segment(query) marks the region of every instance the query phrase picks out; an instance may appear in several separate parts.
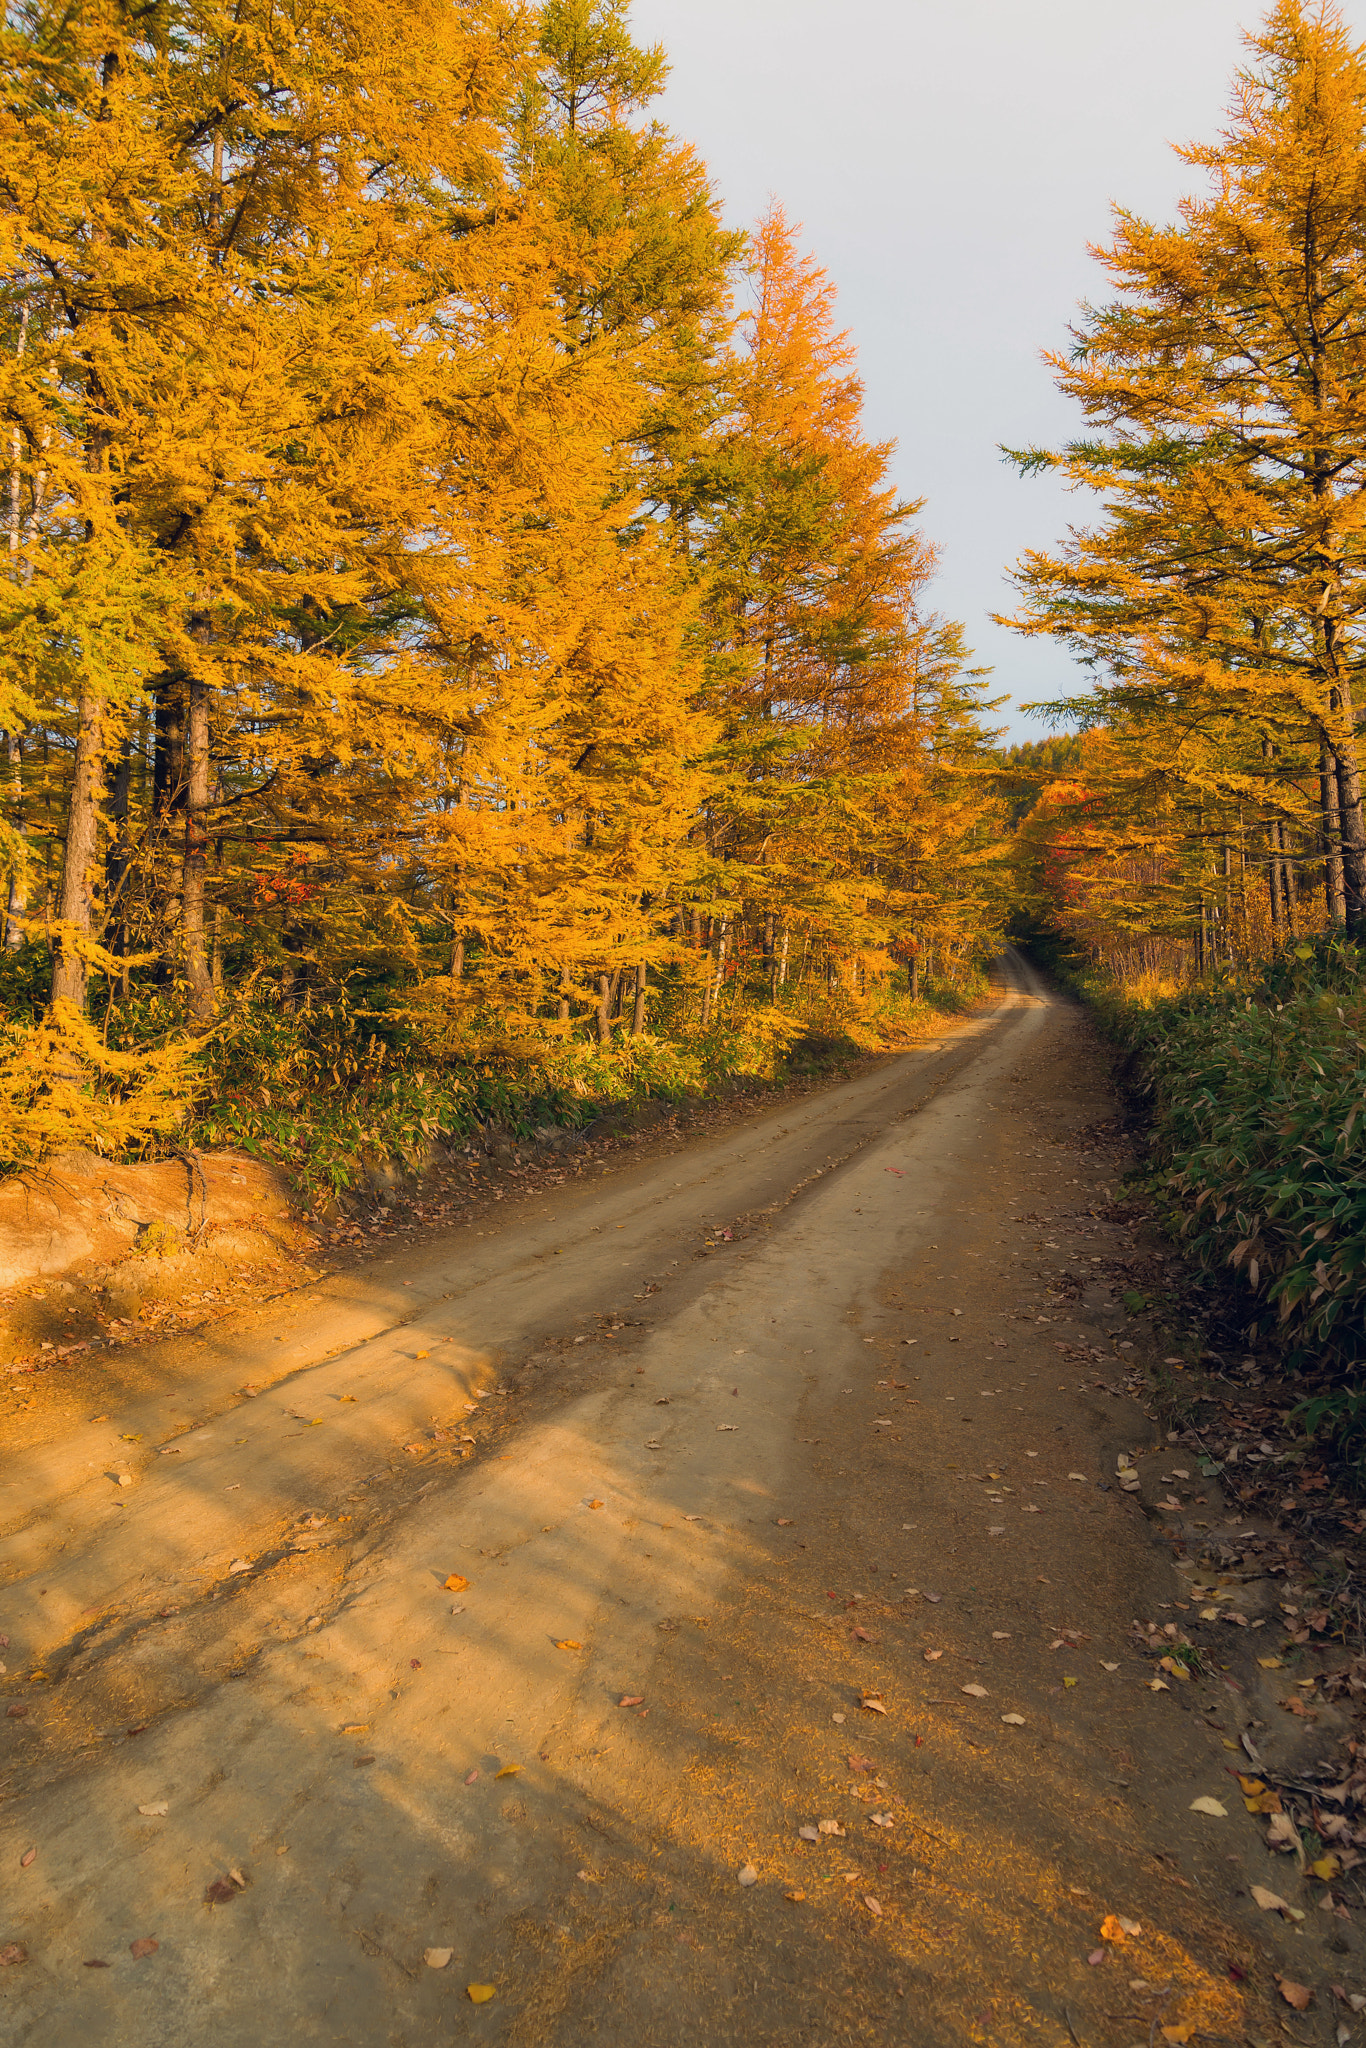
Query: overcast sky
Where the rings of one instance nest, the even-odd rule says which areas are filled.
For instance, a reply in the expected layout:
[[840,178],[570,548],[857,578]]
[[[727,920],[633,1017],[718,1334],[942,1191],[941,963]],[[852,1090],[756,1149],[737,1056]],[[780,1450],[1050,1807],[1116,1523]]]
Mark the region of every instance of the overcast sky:
[[[664,44],[673,66],[660,117],[702,150],[730,223],[748,226],[775,195],[839,288],[842,320],[858,343],[872,437],[898,440],[897,481],[907,495],[926,497],[922,526],[941,551],[935,605],[966,624],[970,645],[1014,704],[1066,692],[1075,671],[1053,643],[1024,642],[988,619],[1012,603],[1003,575],[1026,546],[1052,544],[1084,509],[1050,479],[1022,479],[999,458],[998,444],[1057,443],[1076,426],[1074,410],[1055,393],[1039,351],[1058,346],[1079,299],[1101,296],[1102,275],[1086,255],[1087,244],[1107,238],[1111,202],[1166,219],[1194,179],[1169,145],[1218,134],[1242,46],[1239,30],[1264,16],[1254,0],[678,0],[632,0],[636,38]],[[1017,737],[1037,737],[1046,729],[1009,706],[1001,716]],[[1360,34],[1366,0],[1347,12]]]

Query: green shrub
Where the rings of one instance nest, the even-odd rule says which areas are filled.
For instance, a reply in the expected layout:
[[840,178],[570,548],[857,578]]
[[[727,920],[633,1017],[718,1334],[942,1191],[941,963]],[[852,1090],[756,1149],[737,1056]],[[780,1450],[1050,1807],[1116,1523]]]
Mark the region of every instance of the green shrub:
[[1222,982],[1140,1007],[1114,988],[1091,991],[1109,1028],[1134,1050],[1151,1103],[1153,1183],[1179,1214],[1183,1234],[1206,1269],[1233,1267],[1252,1294],[1251,1334],[1276,1334],[1292,1369],[1316,1369],[1343,1382],[1366,1360],[1366,1021],[1357,951],[1338,943],[1284,955],[1255,983]]

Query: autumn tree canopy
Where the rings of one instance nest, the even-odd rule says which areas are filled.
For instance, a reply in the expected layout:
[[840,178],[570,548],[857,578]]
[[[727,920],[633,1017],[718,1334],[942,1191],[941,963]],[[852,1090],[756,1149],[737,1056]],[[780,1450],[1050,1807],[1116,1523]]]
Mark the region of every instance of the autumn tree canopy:
[[108,0],[58,10],[36,3],[8,12],[0,144],[0,381],[7,553],[0,607],[4,918],[14,1070],[41,1018],[48,1067],[220,1030],[250,1003],[406,1005],[455,1059],[497,1043],[616,1042],[668,1017],[695,1031],[746,1005],[865,999],[931,953],[946,970],[979,951],[999,917],[978,696],[958,631],[924,608],[934,556],[861,424],[861,388],[830,283],[776,209],[748,240],[725,229],[702,162],[650,117],[665,58],[631,41],[625,0],[305,3],[289,11],[175,0],[146,11]]

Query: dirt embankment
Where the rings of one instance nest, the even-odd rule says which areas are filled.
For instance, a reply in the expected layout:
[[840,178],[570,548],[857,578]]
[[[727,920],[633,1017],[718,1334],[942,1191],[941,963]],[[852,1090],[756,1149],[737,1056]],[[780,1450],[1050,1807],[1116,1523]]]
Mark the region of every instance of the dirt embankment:
[[103,1344],[123,1342],[140,1320],[141,1332],[175,1321],[178,1309],[204,1310],[268,1266],[317,1242],[301,1221],[282,1173],[244,1155],[185,1153],[163,1162],[118,1166],[85,1151],[69,1151],[0,1184],[0,1359],[13,1370],[34,1370]]

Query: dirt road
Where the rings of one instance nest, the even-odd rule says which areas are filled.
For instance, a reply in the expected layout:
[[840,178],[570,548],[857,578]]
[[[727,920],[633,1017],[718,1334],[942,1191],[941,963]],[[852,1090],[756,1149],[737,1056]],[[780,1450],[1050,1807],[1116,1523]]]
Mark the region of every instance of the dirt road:
[[[10,1464],[0,1494],[1,1653],[0,2006],[7,2041],[101,2048],[539,2044],[1037,2043],[1126,2048],[1152,2040],[1335,2040],[1330,1978],[1355,1991],[1356,1929],[1334,1912],[1290,1922],[1256,1911],[1249,1884],[1285,1885],[1229,1772],[1266,1710],[1246,1672],[1158,1690],[1128,1631],[1186,1597],[1173,1552],[1220,1518],[1217,1494],[1184,1494],[1175,1534],[1114,1479],[1122,1452],[1171,1485],[1167,1448],[1123,1384],[1143,1349],[1100,1274],[1122,1250],[1110,1158],[1087,1135],[1112,1109],[1087,1024],[1012,959],[998,1003],[933,1046],[702,1145],[679,1145],[522,1204],[481,1236],[457,1233],[276,1306],[254,1326],[125,1363],[107,1414]],[[1277,1996],[1273,1969],[1314,1992],[1302,2016]]]

